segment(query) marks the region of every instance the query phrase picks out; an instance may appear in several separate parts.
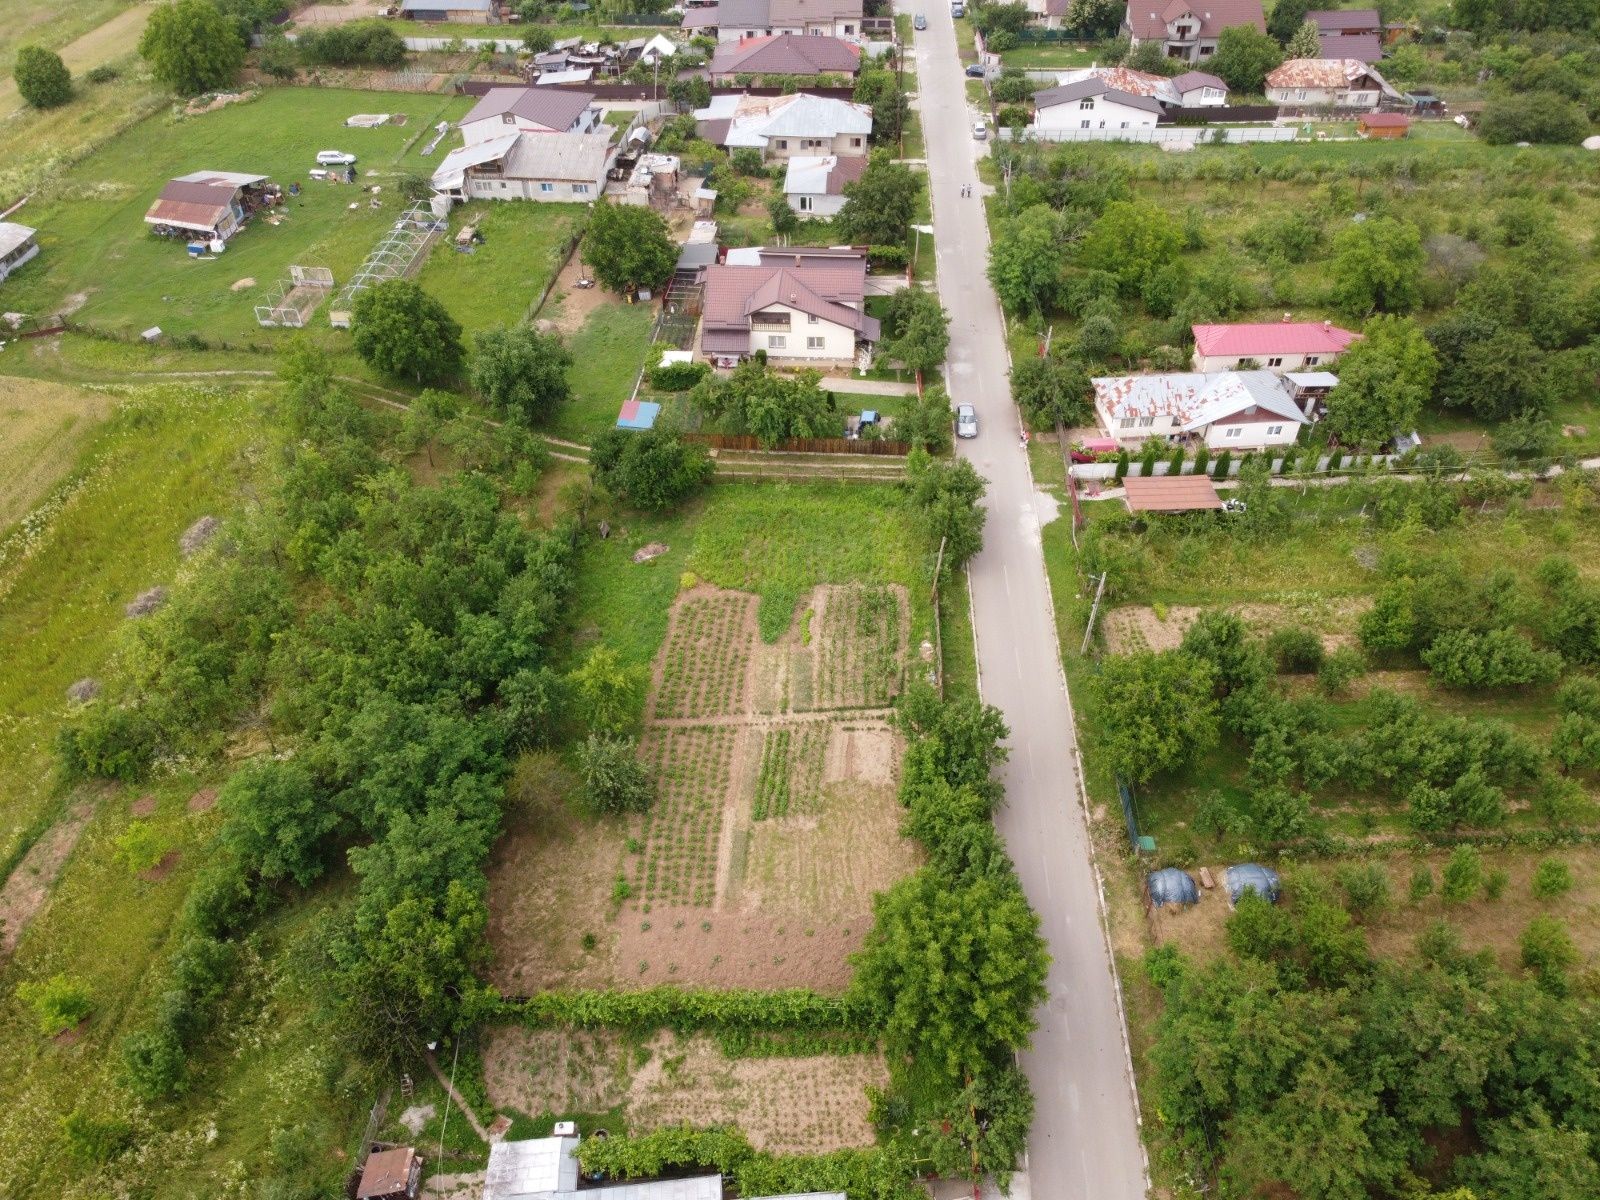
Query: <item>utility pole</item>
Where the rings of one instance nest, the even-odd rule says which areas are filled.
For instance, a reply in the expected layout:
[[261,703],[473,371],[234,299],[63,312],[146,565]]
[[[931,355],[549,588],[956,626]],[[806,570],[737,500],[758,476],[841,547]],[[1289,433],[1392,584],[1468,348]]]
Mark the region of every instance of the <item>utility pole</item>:
[[1106,582],[1107,573],[1103,571],[1100,575],[1093,603],[1080,650],[1080,657],[1086,654],[1089,646]]

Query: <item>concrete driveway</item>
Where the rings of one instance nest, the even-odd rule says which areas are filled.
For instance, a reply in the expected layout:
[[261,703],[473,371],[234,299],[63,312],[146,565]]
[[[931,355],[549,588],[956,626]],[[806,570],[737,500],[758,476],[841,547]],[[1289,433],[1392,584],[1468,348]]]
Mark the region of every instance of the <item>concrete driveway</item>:
[[941,298],[952,318],[947,380],[953,401],[973,403],[980,415],[980,436],[959,446],[988,482],[985,548],[970,566],[982,696],[1003,711],[1011,731],[1011,759],[1001,771],[1007,799],[996,819],[1030,900],[1040,915],[1054,961],[1032,1048],[1021,1060],[1035,1091],[1037,1109],[1028,1152],[1026,1192],[1041,1200],[1134,1200],[1147,1194],[1147,1178],[1120,1001],[1101,916],[1099,884],[1079,795],[1072,714],[1060,669],[1051,600],[1044,570],[1036,496],[1009,391],[1004,321],[986,275],[988,237],[980,198],[960,196],[961,185],[977,183],[972,125],[979,115],[968,108],[949,8],[936,0],[900,1],[898,8],[927,15],[929,28],[915,36],[920,106],[928,149]]

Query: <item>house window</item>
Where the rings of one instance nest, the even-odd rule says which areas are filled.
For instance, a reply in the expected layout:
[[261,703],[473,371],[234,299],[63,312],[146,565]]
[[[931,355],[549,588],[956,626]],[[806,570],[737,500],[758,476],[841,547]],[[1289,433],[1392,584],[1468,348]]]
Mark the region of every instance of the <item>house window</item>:
[[578,184],[574,183],[571,188],[574,195],[585,195],[589,193],[590,189],[589,185],[585,184]]
[[855,31],[853,25],[847,24],[842,28],[845,35],[853,35]]
[[1120,125],[1120,129],[1127,129],[1129,126],[1129,122],[1123,121]]
[[539,185],[539,191],[544,194],[548,194],[554,192],[554,184],[547,182],[541,182]]
[[1080,124],[1080,128],[1086,130],[1091,128],[1092,121],[1088,119],[1083,119]]
[[859,137],[851,137],[851,143],[852,148],[860,148],[862,145],[862,139]]
[[1306,89],[1297,89],[1296,94],[1296,99],[1303,101],[1306,97]]
[[787,150],[788,146],[788,142],[787,139],[779,139],[776,143],[776,147],[781,150]]
[[815,314],[808,314],[808,323],[813,324],[819,323],[819,317]]
[[1199,53],[1201,57],[1205,57],[1209,56],[1213,53],[1214,47],[1207,45],[1202,45],[1199,49]]
[[1131,418],[1122,418],[1119,423],[1119,427],[1123,429],[1130,429],[1134,427],[1135,419],[1130,417]]
[[806,195],[799,196],[799,210],[803,212],[809,212],[813,210],[813,197]]
[[1284,427],[1281,425],[1276,425],[1272,426],[1269,426],[1267,432],[1269,436],[1274,436],[1281,435]]
[[825,338],[821,336],[808,336],[807,341],[807,348],[810,350],[819,350],[825,348]]
[[1226,429],[1225,437],[1230,438],[1236,438],[1241,436],[1242,432],[1242,427],[1236,426]]
[[1276,357],[1268,357],[1266,365],[1270,368],[1282,367],[1284,359],[1281,355]]
[[1320,356],[1313,355],[1305,357],[1305,365],[1310,366],[1317,365],[1320,361]]
[[1091,98],[1080,100],[1080,109],[1085,110],[1093,110],[1095,106],[1095,101]]
[[769,349],[786,349],[786,336],[782,335],[769,335],[768,340],[768,345]]
[[515,114],[507,112],[509,113],[502,114],[503,123],[508,124],[513,124],[515,121]]
[[1149,428],[1153,427],[1155,418],[1153,416],[1146,416],[1138,418],[1138,427],[1143,428]]

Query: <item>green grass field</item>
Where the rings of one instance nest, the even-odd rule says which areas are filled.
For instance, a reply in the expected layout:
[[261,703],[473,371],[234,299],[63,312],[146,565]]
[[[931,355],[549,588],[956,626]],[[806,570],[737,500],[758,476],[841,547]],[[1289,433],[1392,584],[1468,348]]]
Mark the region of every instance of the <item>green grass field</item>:
[[[64,174],[52,200],[28,206],[27,219],[40,229],[41,255],[5,284],[7,308],[47,315],[77,297],[79,321],[127,334],[158,324],[169,334],[197,334],[208,341],[274,344],[287,334],[257,326],[253,308],[293,265],[331,267],[336,284],[348,279],[404,206],[395,186],[398,174],[433,170],[446,147],[423,159],[412,142],[425,141],[434,123],[460,116],[471,100],[423,94],[276,88],[253,100],[180,121],[163,114],[148,118]],[[305,189],[285,204],[280,227],[254,220],[218,258],[192,262],[181,243],[149,234],[143,214],[171,176],[205,168],[266,174],[283,184],[298,180]],[[549,247],[559,242],[571,212],[526,205],[492,218],[506,235],[446,266],[434,266],[437,295],[469,322],[502,323],[521,317],[549,265]],[[345,149],[357,155],[360,182],[382,187],[377,211],[363,190],[306,179],[317,149]],[[406,124],[351,131],[343,123],[351,113],[385,111],[406,113]],[[311,328],[327,330],[320,313]]]
[[0,74],[9,78],[17,49],[24,45],[37,45],[57,50],[132,6],[134,0],[87,0],[71,5],[63,5],[45,0],[7,0],[0,24]]
[[654,307],[647,304],[628,305],[618,301],[595,309],[575,335],[566,340],[574,362],[569,374],[572,397],[555,415],[549,431],[563,437],[584,442],[614,425],[622,403],[629,398],[636,374],[644,362],[654,317]]
[[1003,67],[1036,70],[1066,69],[1090,66],[1105,55],[1098,47],[1081,47],[1073,45],[1040,44],[1023,44],[1000,55]]
[[[566,241],[587,214],[586,206],[517,202],[476,201],[453,210],[450,220],[451,238],[436,248],[416,280],[426,291],[440,299],[456,320],[469,332],[521,322],[547,282],[560,267]],[[453,234],[466,225],[476,225],[485,242],[469,255],[453,249]]]

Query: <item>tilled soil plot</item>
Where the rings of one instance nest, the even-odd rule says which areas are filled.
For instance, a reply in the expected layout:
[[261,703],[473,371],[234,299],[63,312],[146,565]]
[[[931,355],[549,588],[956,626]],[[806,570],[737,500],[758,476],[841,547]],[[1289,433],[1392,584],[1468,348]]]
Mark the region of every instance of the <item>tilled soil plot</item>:
[[[1320,633],[1326,650],[1354,643],[1356,628],[1362,614],[1371,607],[1370,597],[1330,599],[1317,597],[1301,603],[1231,605],[1227,609],[1238,614],[1256,631],[1263,634],[1291,625],[1306,625]],[[1205,609],[1199,607],[1172,605],[1160,617],[1152,606],[1128,605],[1106,611],[1103,628],[1107,649],[1112,653],[1158,652],[1179,647],[1186,631]]]

